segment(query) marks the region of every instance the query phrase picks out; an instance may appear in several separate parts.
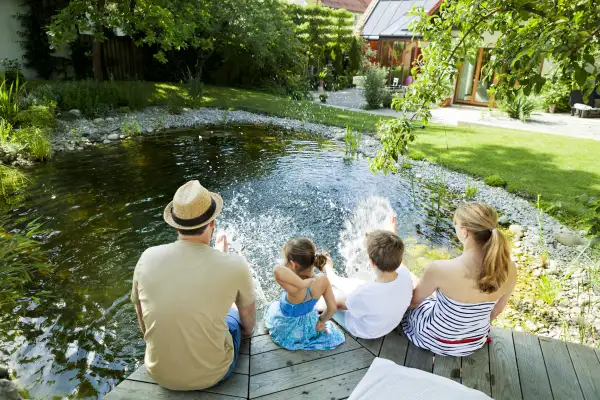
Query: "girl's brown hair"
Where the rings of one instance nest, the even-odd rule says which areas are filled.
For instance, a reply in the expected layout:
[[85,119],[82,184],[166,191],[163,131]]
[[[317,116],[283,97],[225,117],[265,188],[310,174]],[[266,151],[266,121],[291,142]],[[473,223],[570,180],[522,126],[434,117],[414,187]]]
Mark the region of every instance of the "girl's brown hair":
[[303,238],[296,238],[288,241],[283,248],[283,252],[286,262],[294,261],[303,271],[312,267],[316,267],[319,271],[323,271],[328,257],[324,254],[316,252],[316,247],[311,239],[302,237]]
[[466,229],[467,231],[482,248],[484,257],[481,271],[478,280],[478,286],[481,291],[487,293],[493,293],[497,291],[507,279],[510,260],[510,251],[508,242],[502,232],[497,228],[498,218],[496,211],[487,204],[478,202],[469,202],[462,205],[457,209],[454,215],[454,219],[455,223],[460,223],[461,227]]

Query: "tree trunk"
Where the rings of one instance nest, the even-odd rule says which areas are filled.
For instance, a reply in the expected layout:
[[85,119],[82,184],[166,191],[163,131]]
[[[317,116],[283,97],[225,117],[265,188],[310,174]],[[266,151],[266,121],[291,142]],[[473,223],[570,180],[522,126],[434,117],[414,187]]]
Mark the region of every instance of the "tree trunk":
[[93,71],[94,79],[97,81],[103,81],[102,58],[102,43],[94,39],[92,46],[92,51]]
[[[93,71],[94,79],[98,81],[102,81],[104,77],[103,75],[102,62],[102,43],[98,41],[96,37],[95,37],[92,44],[92,51]],[[97,0],[97,8],[100,13],[104,10],[106,0]],[[95,30],[97,30],[93,33],[97,36],[99,32],[103,30],[103,26],[100,24],[96,24]]]

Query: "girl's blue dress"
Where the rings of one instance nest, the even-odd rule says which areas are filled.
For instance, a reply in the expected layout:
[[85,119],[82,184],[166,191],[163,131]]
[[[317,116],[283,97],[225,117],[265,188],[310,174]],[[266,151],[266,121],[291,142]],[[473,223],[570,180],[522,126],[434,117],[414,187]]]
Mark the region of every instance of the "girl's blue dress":
[[326,331],[317,332],[316,327],[319,317],[318,311],[314,308],[317,302],[308,287],[303,303],[297,304],[290,304],[287,299],[287,292],[283,291],[281,298],[270,303],[265,312],[265,325],[273,341],[280,346],[288,350],[331,350],[344,343],[345,337],[341,329],[330,321],[326,322]]

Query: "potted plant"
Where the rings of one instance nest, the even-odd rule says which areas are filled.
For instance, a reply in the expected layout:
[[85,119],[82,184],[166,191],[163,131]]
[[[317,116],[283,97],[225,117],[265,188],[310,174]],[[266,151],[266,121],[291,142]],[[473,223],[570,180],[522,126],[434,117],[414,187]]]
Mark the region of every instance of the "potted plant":
[[319,79],[319,91],[324,91],[324,83],[325,79],[327,76],[327,69],[325,68],[317,75]]
[[326,103],[328,96],[328,94],[324,93],[319,95],[319,98],[322,103]]

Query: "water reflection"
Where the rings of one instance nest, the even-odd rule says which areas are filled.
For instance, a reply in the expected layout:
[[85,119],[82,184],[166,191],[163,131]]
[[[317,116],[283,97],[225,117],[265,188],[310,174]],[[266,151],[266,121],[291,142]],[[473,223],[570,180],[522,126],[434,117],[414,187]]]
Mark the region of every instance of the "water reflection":
[[121,145],[64,155],[32,172],[30,187],[23,193],[24,199],[5,217],[4,226],[15,231],[23,230],[27,223],[40,216],[49,233],[42,238],[55,270],[30,288],[30,295],[12,315],[11,329],[1,333],[2,354],[19,373],[22,383],[34,398],[62,397],[99,398],[135,368],[143,357],[144,345],[138,330],[134,311],[128,300],[132,271],[139,256],[145,248],[174,240],[176,234],[161,220],[162,210],[180,184],[190,179],[198,179],[207,187],[222,193],[226,207],[217,227],[232,234],[232,250],[244,253],[255,270],[267,299],[275,298],[278,290],[271,277],[272,265],[279,261],[281,245],[290,237],[304,235],[313,237],[319,248],[329,249],[343,271],[338,246],[340,233],[359,200],[372,195],[387,197],[399,217],[398,227],[401,235],[419,243],[451,244],[448,234],[449,220],[442,219],[438,229],[426,229],[433,222],[425,206],[431,204],[429,190],[416,186],[414,193],[409,182],[399,176],[372,175],[365,161],[345,162],[339,147],[330,142],[301,134],[284,134],[274,129],[243,126],[209,129],[128,141]]

